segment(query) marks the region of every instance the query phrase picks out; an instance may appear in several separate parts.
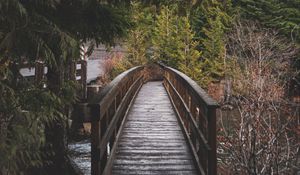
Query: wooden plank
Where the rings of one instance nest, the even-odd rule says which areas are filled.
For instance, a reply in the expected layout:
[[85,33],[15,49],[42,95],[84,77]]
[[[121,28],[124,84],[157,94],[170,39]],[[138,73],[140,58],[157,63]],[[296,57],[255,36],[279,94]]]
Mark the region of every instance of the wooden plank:
[[[113,148],[111,150],[110,156],[106,166],[104,170],[103,174],[111,174],[112,165],[112,161],[114,160],[116,153],[117,146],[119,142],[122,130],[123,130],[124,124],[126,122],[127,118],[130,108],[132,105],[139,91],[142,86],[143,83],[141,81],[139,84],[135,84],[138,86],[137,89],[132,98],[129,105],[127,106],[129,106],[126,111],[125,113],[119,129],[116,136],[116,140],[114,144],[113,143]],[[134,84],[133,86],[135,86]]]
[[116,152],[116,157],[113,163],[112,174],[190,174],[188,175],[198,174],[193,159],[190,149],[188,146],[175,115],[168,96],[161,82],[147,82],[141,89],[129,113],[127,121],[124,126]]
[[153,164],[148,163],[145,163],[141,164],[121,164],[123,165],[118,164],[114,164],[114,170],[131,170],[129,171],[136,170],[152,171],[151,170],[163,171],[160,173],[165,174],[162,172],[167,171],[176,171],[189,170],[194,171],[195,169],[195,167],[193,165],[189,164],[179,164],[177,163],[169,165],[160,164],[156,164],[152,163]]
[[190,111],[188,107],[184,102],[180,95],[176,90],[174,86],[173,86],[169,80],[166,80],[177,96],[177,97],[183,105],[185,110],[187,113],[189,122],[192,123],[192,127],[195,132],[194,132],[199,140],[201,139],[203,143],[207,149],[208,150],[210,150],[210,148],[208,144],[208,142],[203,133],[199,129],[197,124]]
[[155,161],[150,161],[151,159],[146,160],[142,159],[134,159],[136,160],[128,159],[119,159],[115,161],[116,166],[117,165],[135,165],[139,164],[151,166],[152,165],[179,165],[177,164],[184,165],[189,165],[193,164],[193,161],[188,159],[186,160],[178,160],[159,159],[154,162]]
[[[207,167],[203,167],[203,165],[201,165],[200,161],[198,156],[196,156],[197,154],[197,152],[193,145],[188,132],[186,127],[185,126],[183,121],[179,115],[179,112],[177,107],[176,107],[174,102],[172,98],[171,97],[170,91],[167,91],[167,94],[168,92],[170,97],[171,103],[172,103],[177,114],[177,117],[180,123],[180,125],[185,134],[186,139],[187,137],[188,142],[193,154],[193,157],[197,164],[196,164],[198,169],[201,175],[202,174],[206,174],[205,169]],[[175,88],[172,86],[171,82],[167,80],[167,82],[166,80],[168,86],[172,88],[176,92]],[[204,145],[206,145],[205,143]],[[178,94],[177,95],[178,97]]]
[[184,175],[197,174],[196,171],[187,170],[185,171],[182,170],[178,171],[160,171],[152,170],[148,171],[138,170],[139,171],[135,170],[136,171],[130,170],[113,170],[112,174],[125,175],[163,175],[161,174],[166,175]]
[[[129,103],[127,103],[128,101],[130,102],[131,93],[129,93],[125,95],[125,96],[122,100],[121,105],[120,105],[112,118],[112,120],[109,125],[103,137],[101,142],[100,143],[100,148],[105,148],[107,144],[108,143],[110,138],[113,133],[114,130],[119,128],[116,128],[116,124],[120,117],[122,117],[121,114],[124,114],[124,110],[128,107]],[[133,90],[141,84],[139,83],[142,78],[143,77],[141,77],[137,79],[133,85],[128,91],[129,92],[133,91]],[[100,155],[101,158],[102,156],[103,150],[101,150]]]

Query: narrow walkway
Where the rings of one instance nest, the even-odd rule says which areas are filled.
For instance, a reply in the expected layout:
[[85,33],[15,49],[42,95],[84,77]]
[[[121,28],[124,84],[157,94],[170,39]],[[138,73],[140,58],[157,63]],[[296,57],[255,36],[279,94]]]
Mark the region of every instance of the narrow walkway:
[[117,150],[116,158],[113,163],[113,174],[117,175],[142,174],[140,175],[155,174],[183,174],[190,175],[197,174],[193,161],[191,152],[186,142],[174,112],[168,96],[161,82],[149,82],[142,87],[131,109],[120,140]]

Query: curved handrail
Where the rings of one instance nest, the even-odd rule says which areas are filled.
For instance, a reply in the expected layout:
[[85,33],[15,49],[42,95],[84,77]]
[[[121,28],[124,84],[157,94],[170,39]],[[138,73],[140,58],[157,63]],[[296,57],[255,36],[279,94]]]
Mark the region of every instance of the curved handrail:
[[211,106],[217,107],[219,106],[218,103],[207,94],[204,89],[203,89],[193,80],[189,77],[183,73],[173,68],[165,66],[165,70],[171,71],[177,74],[179,78],[186,82],[188,84],[187,88],[189,88],[189,90],[193,91],[193,94],[198,98],[196,99],[202,100],[206,105]]
[[102,89],[100,93],[89,100],[90,111],[92,118],[92,126],[91,130],[92,135],[91,138],[92,148],[91,152],[92,156],[92,174],[110,174],[112,162],[113,158],[114,158],[117,142],[124,124],[128,110],[130,107],[132,102],[143,83],[143,66],[139,66],[130,69],[118,75],[115,79]]
[[210,97],[196,82],[183,73],[177,70],[167,66],[160,64],[160,65],[164,70],[164,84],[167,91],[173,104],[175,110],[182,125],[183,130],[184,130],[190,146],[192,150],[196,163],[201,174],[216,174],[217,165],[216,156],[216,109],[218,106],[217,102]]
[[108,91],[113,91],[120,83],[126,76],[129,76],[137,71],[138,71],[144,68],[143,66],[136,66],[138,67],[134,67],[123,72],[113,79],[110,83],[103,87],[99,94],[96,96],[90,99],[89,103],[92,104],[97,104],[101,103],[102,99],[110,92]]
[[[127,77],[135,76],[135,72],[139,72],[145,68],[142,66],[137,66],[127,70],[120,74],[116,77],[108,84],[104,87],[102,88],[99,94],[93,97],[89,100],[89,104],[93,105],[97,105],[102,106],[102,108],[108,107],[107,106],[107,102],[108,104],[116,92],[117,91],[125,84],[123,82],[127,80],[129,78]],[[98,118],[94,119],[97,120],[97,119]],[[100,119],[99,117],[98,119]]]

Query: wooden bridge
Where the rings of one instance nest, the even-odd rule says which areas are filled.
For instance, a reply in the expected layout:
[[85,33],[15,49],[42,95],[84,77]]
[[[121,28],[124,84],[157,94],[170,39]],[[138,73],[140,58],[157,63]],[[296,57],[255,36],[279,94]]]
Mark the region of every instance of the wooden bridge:
[[[106,174],[199,174],[204,174],[215,175],[217,170],[216,149],[216,113],[217,103],[208,96],[203,89],[199,87],[196,83],[184,74],[172,68],[160,65],[160,70],[143,67],[136,67],[124,72],[115,78],[112,82],[102,89],[100,93],[95,93],[84,106],[82,113],[85,115],[85,120],[91,122],[92,129],[91,144],[92,167],[91,171],[93,175]],[[156,82],[151,75],[157,74],[158,71],[162,74],[155,77]]]
[[[92,175],[109,174],[125,175],[132,174],[139,174],[143,175],[152,174],[186,174],[217,175],[216,145],[216,113],[217,103],[207,95],[205,91],[201,88],[192,80],[184,74],[172,68],[163,65],[134,67],[124,72],[118,76],[98,93],[99,87],[95,86],[87,86],[91,80],[96,78],[94,73],[88,78],[87,74],[91,71],[86,61],[81,61],[78,63],[72,63],[69,69],[72,75],[71,79],[78,81],[81,86],[79,94],[80,102],[76,104],[73,112],[77,117],[81,117],[85,122],[91,122],[92,129],[91,136],[91,169]],[[45,77],[45,66],[41,63],[37,62],[34,70],[35,74],[30,74],[26,68],[23,72],[27,77],[34,76],[35,82],[41,82]]]

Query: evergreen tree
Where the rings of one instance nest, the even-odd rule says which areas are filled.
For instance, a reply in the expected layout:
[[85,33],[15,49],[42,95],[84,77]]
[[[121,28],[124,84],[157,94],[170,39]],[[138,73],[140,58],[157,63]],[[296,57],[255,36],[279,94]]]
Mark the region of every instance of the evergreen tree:
[[178,43],[179,47],[178,54],[178,64],[177,66],[179,70],[180,70],[195,80],[198,81],[199,66],[199,60],[201,53],[195,48],[197,47],[199,43],[195,38],[195,33],[192,31],[190,23],[188,17],[180,17],[178,20],[178,30],[177,35],[176,35],[179,41]]
[[156,18],[152,41],[153,42],[154,56],[154,60],[159,61],[157,60],[161,61],[170,66],[175,67],[178,65],[179,58],[178,57],[178,52],[179,48],[177,36],[178,32],[177,23],[178,16],[176,12],[177,7],[173,5],[174,6],[162,6],[159,13]]
[[[125,13],[108,4],[100,4],[97,0],[53,1],[44,1],[36,0],[32,1],[10,0],[1,0],[0,5],[0,88],[1,93],[0,102],[0,174],[22,174],[34,167],[49,165],[49,171],[40,172],[36,174],[55,174],[55,172],[59,172],[63,173],[67,165],[65,161],[66,155],[64,137],[65,115],[64,111],[66,106],[71,104],[75,99],[75,82],[69,81],[64,72],[70,61],[75,60],[79,57],[79,47],[82,42],[89,40],[93,40],[97,43],[112,43],[114,38],[124,35],[128,25]],[[38,85],[27,83],[19,72],[20,67],[25,63],[32,64],[37,60],[42,60],[48,65],[48,84],[47,88],[43,88]],[[51,150],[46,149],[46,145],[50,146]]]
[[299,26],[300,20],[300,0],[270,0],[266,1],[244,0],[239,1],[234,1],[234,4],[241,8],[242,16],[247,19],[259,20],[263,24],[267,27],[279,29],[281,33],[285,35],[289,38],[298,43],[300,42],[300,24]]
[[210,82],[214,81],[218,81],[224,77],[225,66],[224,61],[225,63],[225,54],[226,52],[225,47],[226,43],[225,38],[225,34],[228,29],[227,28],[230,24],[232,18],[229,14],[228,10],[230,10],[231,2],[229,1],[224,2],[220,2],[216,0],[207,0],[202,2],[201,7],[201,12],[202,16],[198,22],[198,25],[202,25],[199,28],[198,36],[200,40],[200,44],[199,47],[202,52],[201,62],[200,65],[201,69],[201,73],[198,75],[202,86],[207,86]]
[[147,51],[148,53],[151,46],[151,31],[153,23],[153,15],[152,8],[150,7],[144,7],[141,3],[135,2],[133,2],[131,7],[132,9],[131,11],[132,17],[131,17],[134,24],[133,28],[129,30],[129,32],[125,45],[129,53],[128,52],[127,58],[131,65],[135,66],[139,65],[143,65],[147,63],[149,58],[148,58]]
[[124,71],[132,67],[141,65],[145,65],[151,61],[151,48],[152,44],[151,42],[153,23],[153,19],[155,12],[155,8],[152,6],[147,6],[137,1],[132,1],[130,8],[130,16],[133,26],[133,27],[129,29],[127,37],[124,40],[123,46],[125,47],[128,52],[124,55],[113,55],[112,60],[109,61],[113,66],[111,70],[108,73],[109,78],[112,79],[119,74]]
[[189,76],[191,76],[194,80],[198,81],[198,74],[201,70],[200,69],[199,59],[201,54],[196,48],[200,43],[195,39],[195,34],[192,29],[190,24],[190,20],[188,11],[186,11],[185,16],[178,15],[178,9],[176,5],[171,6],[162,6],[160,13],[157,17],[156,24],[154,31],[153,40],[154,53],[155,59],[161,61],[170,66],[178,69],[182,71]]

